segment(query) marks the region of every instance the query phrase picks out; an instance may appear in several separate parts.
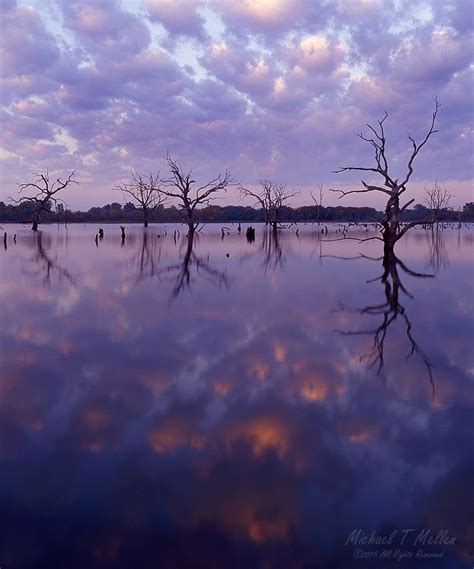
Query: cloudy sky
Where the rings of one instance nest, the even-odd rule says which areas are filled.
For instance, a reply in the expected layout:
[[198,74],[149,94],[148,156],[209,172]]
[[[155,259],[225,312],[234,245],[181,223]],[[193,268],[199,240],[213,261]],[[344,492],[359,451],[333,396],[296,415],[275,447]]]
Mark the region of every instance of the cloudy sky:
[[[407,132],[419,139],[427,129],[436,96],[441,103],[438,130],[417,161],[411,189],[421,203],[424,186],[437,180],[455,194],[455,207],[473,199],[473,5],[471,0],[16,0],[1,0],[1,96],[0,200],[15,195],[17,184],[28,179],[34,170],[48,168],[53,172],[76,169],[81,184],[64,197],[72,208],[85,208],[123,199],[110,188],[128,177],[131,167],[143,171],[162,169],[167,149],[201,180],[227,169],[248,186],[266,177],[302,190],[295,204],[308,202],[308,189],[322,182],[326,188],[355,187],[362,176],[331,173],[340,165],[372,166],[372,149],[356,137],[366,124],[389,112],[386,128],[393,172],[403,176],[410,147]],[[381,204],[372,198],[350,195],[343,200],[344,205]],[[338,195],[326,192],[325,204],[336,204]],[[238,197],[231,194],[223,203],[238,203]]]

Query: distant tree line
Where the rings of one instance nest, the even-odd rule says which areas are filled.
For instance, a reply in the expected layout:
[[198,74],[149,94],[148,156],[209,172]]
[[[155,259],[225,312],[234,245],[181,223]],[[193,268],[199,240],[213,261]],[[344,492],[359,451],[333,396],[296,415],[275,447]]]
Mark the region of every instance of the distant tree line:
[[[11,205],[0,204],[0,221],[27,223],[31,219],[33,232],[41,222],[136,222],[148,226],[149,222],[182,222],[188,226],[188,236],[192,241],[195,230],[201,223],[218,222],[263,222],[271,227],[275,234],[282,224],[294,222],[376,222],[382,235],[368,237],[384,242],[384,254],[393,255],[395,244],[412,228],[420,225],[437,229],[442,221],[457,222],[472,220],[472,202],[465,204],[463,211],[454,211],[448,206],[453,194],[436,182],[432,187],[425,187],[425,205],[414,203],[416,198],[410,198],[402,204],[403,195],[414,170],[414,161],[431,136],[437,132],[435,125],[440,106],[436,98],[429,127],[423,139],[418,141],[409,134],[411,151],[403,178],[393,176],[386,152],[385,123],[388,113],[374,125],[367,124],[368,133],[357,135],[372,147],[374,162],[368,166],[351,165],[338,168],[335,173],[358,171],[378,177],[383,185],[370,185],[361,179],[362,188],[346,190],[330,189],[341,198],[350,194],[367,193],[384,194],[386,201],[383,213],[371,207],[323,207],[323,186],[319,184],[319,197],[310,192],[313,204],[293,209],[289,201],[300,192],[273,180],[259,180],[260,189],[246,188],[226,170],[207,181],[197,181],[192,170],[187,170],[169,153],[166,158],[166,174],[162,175],[159,170],[146,175],[135,170],[131,172],[130,181],[117,184],[114,189],[121,193],[126,202],[124,206],[117,202],[92,208],[87,212],[73,212],[67,209],[66,202],[56,194],[78,182],[73,171],[66,177],[55,177],[46,170],[34,173],[30,181],[18,185],[19,198],[10,198]],[[214,202],[231,188],[239,191],[241,196],[254,199],[253,206],[219,206]],[[122,225],[122,236],[125,240],[125,230]]]
[[[52,203],[46,204],[42,215],[43,223],[81,223],[92,222],[143,223],[143,210],[129,201],[125,205],[115,202],[100,207],[93,207],[86,211],[70,211],[61,202],[54,207]],[[368,222],[381,221],[384,213],[370,207],[327,207],[310,205],[296,208],[283,206],[279,213],[279,223],[304,222]],[[195,210],[195,221],[201,223],[248,222],[265,222],[267,219],[265,209],[246,206],[226,206],[210,205]],[[26,201],[17,205],[0,202],[0,222],[30,223],[35,208],[34,204]],[[440,221],[455,221],[474,222],[474,202],[468,202],[458,211],[446,208],[435,212]],[[160,205],[148,214],[150,223],[183,223],[183,216],[176,206],[165,207]],[[404,212],[404,221],[430,221],[433,216],[433,210],[421,204],[417,204]]]

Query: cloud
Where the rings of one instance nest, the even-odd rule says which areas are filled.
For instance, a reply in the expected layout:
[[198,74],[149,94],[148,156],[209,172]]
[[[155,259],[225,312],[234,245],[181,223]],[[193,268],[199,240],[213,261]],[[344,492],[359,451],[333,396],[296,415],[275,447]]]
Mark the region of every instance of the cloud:
[[406,81],[422,84],[426,87],[443,85],[455,74],[466,68],[472,60],[472,47],[473,35],[459,36],[453,29],[433,29],[428,33],[403,43],[393,57],[393,72],[401,82]]
[[205,37],[204,28],[205,20],[198,10],[203,6],[201,1],[180,3],[169,0],[145,0],[145,6],[147,10],[147,14],[152,22],[161,24],[171,35],[177,35],[194,37],[202,39]]
[[122,9],[116,0],[103,0],[99,3],[91,4],[75,0],[62,2],[62,6],[65,24],[76,36],[79,42],[93,55],[111,56],[115,60],[126,54],[137,53],[149,46],[150,36],[147,26],[138,17]]
[[[125,169],[158,167],[168,148],[190,168],[197,164],[203,177],[213,176],[227,167],[244,183],[253,183],[261,174],[306,187],[317,182],[334,183],[331,171],[343,162],[366,163],[372,155],[354,135],[388,110],[390,117],[389,141],[393,159],[401,164],[407,150],[406,132],[423,133],[435,96],[442,102],[438,125],[441,135],[432,138],[416,164],[413,182],[429,179],[435,162],[439,180],[466,180],[472,178],[471,134],[472,35],[468,5],[458,1],[428,7],[422,2],[381,3],[377,1],[340,2],[291,0],[192,3],[149,0],[140,10],[114,0],[97,3],[53,0],[51,13],[37,2],[31,7],[4,1],[1,38],[3,68],[0,95],[6,127],[0,159],[9,163],[8,175],[3,173],[2,192],[11,193],[7,186],[25,176],[31,168],[58,167],[67,156],[68,167],[80,167],[90,206],[113,199],[109,189]],[[21,156],[12,170],[10,164],[13,156]]]
[[237,35],[256,34],[267,41],[271,42],[273,38],[293,29],[297,29],[309,24],[318,29],[324,27],[331,14],[331,3],[326,0],[318,0],[314,2],[308,2],[304,0],[242,0],[238,2],[219,2],[219,0],[212,0],[210,5],[220,16],[227,26]]
[[2,14],[0,46],[0,57],[2,64],[2,77],[12,74],[23,76],[36,72],[44,73],[58,60],[60,53],[52,35],[47,30],[38,12],[33,7],[16,7],[12,3],[9,8]]

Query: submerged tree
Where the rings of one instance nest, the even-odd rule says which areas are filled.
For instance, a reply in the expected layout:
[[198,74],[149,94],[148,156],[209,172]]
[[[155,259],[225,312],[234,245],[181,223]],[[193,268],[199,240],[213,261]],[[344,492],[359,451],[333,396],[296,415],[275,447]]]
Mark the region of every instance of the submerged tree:
[[387,198],[382,225],[382,235],[385,250],[392,250],[397,242],[412,228],[418,225],[426,224],[426,221],[414,221],[402,226],[402,216],[404,212],[415,200],[414,198],[408,200],[404,205],[400,205],[400,198],[407,189],[407,185],[413,173],[413,164],[418,154],[428,141],[432,134],[436,133],[435,124],[440,105],[435,99],[435,107],[432,116],[430,126],[423,140],[418,144],[409,133],[408,137],[412,145],[412,150],[407,165],[407,171],[403,179],[395,178],[390,171],[386,148],[386,138],[384,128],[384,123],[388,116],[387,112],[375,127],[367,123],[371,135],[366,136],[359,132],[358,136],[373,147],[375,156],[375,165],[371,167],[352,166],[339,168],[335,173],[350,171],[359,171],[372,172],[381,176],[384,182],[384,187],[366,184],[362,179],[363,189],[346,191],[342,190],[331,190],[341,193],[340,197],[355,193],[379,192],[385,194]]
[[31,203],[33,207],[32,218],[32,230],[37,231],[43,213],[50,211],[52,206],[64,201],[56,195],[72,184],[80,183],[74,179],[75,171],[72,171],[70,175],[65,179],[58,178],[55,180],[51,180],[48,170],[44,172],[34,173],[32,182],[24,183],[19,185],[19,194],[31,189],[34,195],[30,196],[23,196],[18,199],[10,198],[14,203],[18,204],[26,202]]
[[255,198],[257,203],[261,206],[263,211],[265,224],[270,224],[273,230],[276,231],[280,218],[280,214],[283,207],[288,204],[289,200],[300,193],[293,190],[288,190],[285,185],[268,180],[260,180],[261,191],[254,191],[241,186],[240,190],[243,196]]
[[160,179],[159,172],[155,175],[151,173],[146,177],[140,174],[136,171],[133,171],[129,183],[118,184],[114,189],[120,191],[133,199],[139,205],[143,212],[143,219],[144,227],[148,227],[150,215],[160,205],[166,201],[166,196],[160,192]]
[[237,184],[228,171],[219,175],[203,185],[197,186],[196,180],[192,179],[192,171],[186,172],[177,161],[168,154],[167,161],[170,171],[170,176],[167,178],[159,178],[160,184],[158,191],[163,196],[176,199],[181,207],[180,213],[184,221],[188,227],[188,233],[192,236],[197,226],[195,213],[197,208],[202,205],[210,205],[212,201],[218,198],[218,194]]

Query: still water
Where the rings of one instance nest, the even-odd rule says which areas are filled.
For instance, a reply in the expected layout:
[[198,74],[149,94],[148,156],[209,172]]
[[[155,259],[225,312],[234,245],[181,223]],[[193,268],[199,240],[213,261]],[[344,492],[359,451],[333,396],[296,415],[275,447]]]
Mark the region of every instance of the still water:
[[[118,226],[104,224],[104,239],[94,242],[98,226],[44,226],[36,236],[25,226],[7,226],[8,244],[1,250],[0,321],[0,566],[4,569],[35,568],[286,569],[299,568],[472,567],[474,557],[472,412],[473,408],[473,228],[411,232],[397,248],[397,265],[384,268],[379,241],[340,240],[342,226],[332,225],[323,237],[315,224],[283,229],[276,240],[259,225],[252,243],[230,223],[226,232],[216,225],[205,226],[189,249],[183,226],[128,226],[124,243]],[[350,227],[349,237],[374,235],[371,229]],[[386,268],[390,278],[378,280]]]

